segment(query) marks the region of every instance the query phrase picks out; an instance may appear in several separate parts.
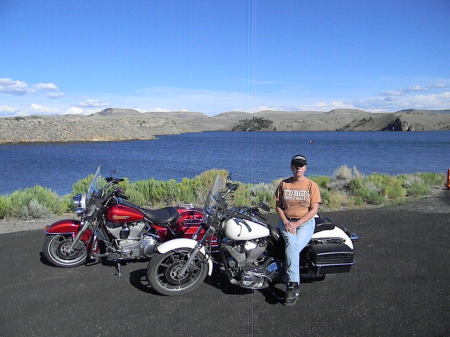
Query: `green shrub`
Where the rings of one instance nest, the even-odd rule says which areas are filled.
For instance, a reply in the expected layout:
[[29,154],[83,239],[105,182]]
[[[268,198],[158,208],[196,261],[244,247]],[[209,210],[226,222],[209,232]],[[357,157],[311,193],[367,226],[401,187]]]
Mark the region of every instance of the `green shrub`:
[[364,201],[369,204],[375,205],[379,205],[383,203],[385,200],[385,196],[378,191],[377,190],[373,190],[369,188],[362,188],[357,196],[358,197],[359,197]]
[[49,189],[37,185],[33,187],[14,192],[6,198],[6,216],[26,218],[27,217],[40,217],[49,216],[55,214],[62,214],[65,210],[66,205],[63,199]]
[[395,200],[404,198],[405,197],[407,193],[406,189],[402,186],[400,181],[399,181],[394,184],[389,185],[385,186],[382,188],[382,192],[384,196],[391,200]]
[[354,165],[352,169],[345,165],[342,165],[337,168],[334,171],[335,178],[338,180],[342,180],[343,181],[348,182],[357,177],[358,177],[362,176],[358,169]]
[[274,195],[275,191],[275,187],[270,184],[258,183],[259,184],[248,185],[248,187],[252,201],[253,205],[257,206],[262,203],[264,203],[272,207],[275,205],[275,200]]
[[329,181],[330,183],[331,178],[326,176],[314,176],[310,179],[317,183],[319,187],[323,188],[327,188],[328,186]]
[[6,214],[7,208],[7,203],[5,198],[1,196],[0,197],[0,219],[4,218]]
[[348,188],[352,193],[356,195],[358,194],[358,190],[362,189],[364,184],[364,178],[362,177],[357,177],[353,179],[347,184]]
[[236,191],[232,194],[232,198],[230,200],[230,206],[249,206],[253,205],[254,207],[255,203],[253,199],[252,201],[252,197],[249,189],[247,184],[239,184],[239,185]]
[[330,191],[326,196],[324,202],[325,205],[331,208],[336,209],[344,205],[344,198],[342,194],[339,193],[334,191]]
[[[322,202],[325,206],[336,209],[344,207],[363,206],[364,204],[379,205],[389,201],[389,203],[402,202],[409,196],[415,197],[429,195],[432,186],[441,186],[445,180],[444,175],[432,173],[418,173],[414,175],[406,175],[392,176],[375,173],[368,176],[362,176],[355,167],[352,169],[342,166],[335,171],[339,179],[334,179],[324,176],[311,177],[319,186],[322,198]],[[188,203],[203,205],[207,194],[217,174],[225,178],[230,174],[225,170],[213,169],[202,173],[191,179],[185,178],[178,182],[173,179],[166,181],[161,181],[153,179],[131,182],[127,179],[119,185],[131,202],[144,206],[149,206]],[[40,218],[62,213],[73,209],[72,195],[85,193],[93,177],[91,175],[74,183],[72,194],[60,197],[50,190],[39,186],[17,191],[7,196],[0,196],[0,218],[8,217]],[[274,207],[274,193],[282,178],[275,180],[271,183],[248,184],[240,183],[238,189],[229,196],[229,206],[256,206],[263,202]],[[106,185],[105,179],[100,179],[100,188]]]
[[[158,203],[162,200],[165,193],[165,187],[164,189],[165,182],[153,179],[144,180],[135,182],[130,184],[127,189],[126,194],[131,198],[132,193],[136,196],[135,200],[143,198],[145,204],[149,204],[153,205]],[[140,194],[139,198],[137,195]]]
[[73,184],[72,187],[72,195],[83,194],[81,193],[86,193],[87,190],[92,179],[94,175],[92,174],[90,175],[89,175],[85,178],[81,179]]
[[445,183],[446,179],[445,175],[444,174],[432,173],[418,173],[417,176],[419,176],[425,184],[429,185],[430,186],[441,186]]
[[380,179],[382,179],[378,177],[374,177],[373,179],[359,177],[352,180],[349,184],[349,188],[353,196],[357,198],[356,201],[362,200],[369,204],[378,205],[383,203],[385,199],[385,195],[382,192],[382,188],[377,186]]
[[130,185],[127,190],[126,193],[127,198],[128,196],[128,201],[131,201],[129,202],[134,203],[141,206],[144,206],[148,204],[148,200],[145,197],[143,193],[139,190],[131,187],[133,185]]
[[428,195],[431,191],[431,186],[426,184],[422,179],[422,178],[418,176],[414,176],[409,178],[405,183],[406,190],[408,195],[415,197],[423,196]]
[[353,178],[352,171],[348,166],[344,165],[340,166],[334,171],[335,178],[339,180],[349,181]]

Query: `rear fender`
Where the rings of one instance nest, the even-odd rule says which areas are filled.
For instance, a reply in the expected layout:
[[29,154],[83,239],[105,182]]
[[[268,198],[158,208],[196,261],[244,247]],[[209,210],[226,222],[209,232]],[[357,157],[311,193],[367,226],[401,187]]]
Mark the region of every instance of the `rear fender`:
[[[80,221],[71,219],[64,219],[66,220],[61,220],[54,223],[45,227],[47,235],[63,235],[75,237],[77,233],[81,230],[82,226]],[[80,239],[86,242],[90,239],[92,235],[92,231],[88,229],[83,234]]]
[[[166,253],[172,250],[174,250],[180,248],[185,248],[194,249],[197,244],[197,241],[192,239],[182,238],[178,238],[165,242],[157,247],[158,252],[162,254]],[[201,247],[200,251],[207,259],[209,268],[208,269],[208,275],[211,276],[213,268],[213,264],[211,258],[207,255],[205,251],[205,247]]]
[[354,249],[353,243],[349,236],[340,228],[336,226],[335,225],[334,229],[321,231],[313,234],[312,239],[323,239],[333,237],[341,238],[344,240],[344,244],[346,244],[349,248]]

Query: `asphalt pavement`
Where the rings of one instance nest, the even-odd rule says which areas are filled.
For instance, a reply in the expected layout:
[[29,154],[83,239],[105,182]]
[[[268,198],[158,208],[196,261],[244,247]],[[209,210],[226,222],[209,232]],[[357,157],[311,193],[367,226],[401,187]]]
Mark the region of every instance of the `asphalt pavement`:
[[28,231],[0,235],[0,336],[216,336],[393,336],[450,336],[449,253],[450,202],[448,192],[446,196],[449,212],[429,213],[419,209],[399,207],[329,213],[325,214],[339,224],[344,224],[362,237],[356,244],[356,264],[350,273],[330,275],[323,281],[302,284],[299,300],[294,307],[284,307],[276,298],[282,294],[279,288],[272,291],[243,291],[231,286],[219,275],[215,274],[193,292],[181,297],[166,297],[154,293],[145,280],[146,262],[130,263],[122,267],[122,277],[118,278],[114,267],[99,264],[68,269],[56,268],[43,263],[40,254],[44,239],[44,231]]

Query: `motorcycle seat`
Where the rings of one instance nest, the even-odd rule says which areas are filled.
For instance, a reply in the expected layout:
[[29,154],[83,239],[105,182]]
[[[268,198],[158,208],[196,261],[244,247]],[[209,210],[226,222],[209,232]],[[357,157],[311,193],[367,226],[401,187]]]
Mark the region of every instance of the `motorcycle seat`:
[[315,226],[314,233],[315,233],[326,230],[331,230],[335,228],[335,226],[333,222],[329,219],[325,217],[320,217],[320,216],[316,218],[315,219]]
[[176,208],[172,207],[165,207],[165,208],[154,210],[152,210],[141,208],[141,210],[144,214],[147,219],[158,225],[163,225],[168,224],[177,218],[179,214]]

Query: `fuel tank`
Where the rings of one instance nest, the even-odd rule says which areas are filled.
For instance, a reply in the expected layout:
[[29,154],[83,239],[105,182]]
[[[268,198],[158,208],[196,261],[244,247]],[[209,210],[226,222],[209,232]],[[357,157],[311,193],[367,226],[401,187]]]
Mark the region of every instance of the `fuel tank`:
[[233,240],[249,240],[266,237],[270,235],[270,230],[266,227],[253,221],[236,218],[232,218],[223,223],[223,228],[225,235],[229,238]]
[[135,208],[130,207],[125,205],[117,204],[109,207],[106,213],[106,217],[108,221],[116,223],[121,223],[139,221],[143,219],[144,215],[142,212]]

